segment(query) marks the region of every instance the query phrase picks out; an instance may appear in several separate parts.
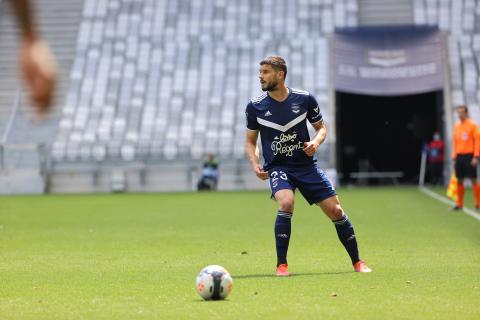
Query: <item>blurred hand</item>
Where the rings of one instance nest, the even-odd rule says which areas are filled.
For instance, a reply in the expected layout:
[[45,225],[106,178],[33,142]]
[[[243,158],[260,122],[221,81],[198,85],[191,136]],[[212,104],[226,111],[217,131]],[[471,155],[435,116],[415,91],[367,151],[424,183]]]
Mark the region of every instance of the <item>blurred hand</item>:
[[262,180],[267,180],[269,178],[268,173],[264,171],[262,167],[260,165],[256,165],[254,169],[255,171],[256,176]]
[[57,65],[54,57],[46,43],[40,40],[23,40],[21,47],[21,58],[20,62],[24,81],[29,91],[32,102],[37,108],[38,113],[41,115],[45,115],[49,110],[52,104],[57,77]]
[[319,144],[313,141],[309,141],[311,142],[304,142],[304,146],[303,151],[309,156],[313,156],[315,153],[319,145]]
[[478,161],[477,157],[473,157],[471,161],[471,165],[472,167],[476,167],[478,163]]

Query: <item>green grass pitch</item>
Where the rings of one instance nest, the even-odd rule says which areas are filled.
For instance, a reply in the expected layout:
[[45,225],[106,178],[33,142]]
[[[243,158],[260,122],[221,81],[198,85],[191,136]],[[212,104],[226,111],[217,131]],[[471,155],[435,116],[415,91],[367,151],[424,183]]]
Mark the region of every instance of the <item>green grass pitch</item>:
[[[276,206],[268,197],[268,192],[195,193],[59,196],[21,196],[0,198],[0,319],[309,319],[480,319],[480,222],[462,213],[448,211],[445,205],[421,193],[415,188],[391,188],[339,189],[342,203],[356,230],[362,256],[374,271],[371,275],[354,273],[346,253],[337,238],[334,227],[315,205],[311,207],[298,195],[293,222],[289,257],[290,271],[295,275],[288,278],[274,278],[275,258],[273,228]],[[194,282],[199,269],[210,264],[220,264],[229,270],[234,280],[233,291],[226,301],[205,302],[195,293]]]

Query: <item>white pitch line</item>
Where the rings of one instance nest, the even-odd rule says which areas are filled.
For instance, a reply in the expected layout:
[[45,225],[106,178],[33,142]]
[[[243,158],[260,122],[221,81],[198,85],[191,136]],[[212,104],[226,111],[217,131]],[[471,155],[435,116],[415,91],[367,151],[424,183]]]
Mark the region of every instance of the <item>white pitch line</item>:
[[[449,205],[455,205],[455,202],[452,201],[447,198],[436,193],[424,187],[419,187],[419,190],[433,198],[442,202]],[[464,207],[463,210],[464,212],[479,221],[480,221],[480,214],[471,209]]]

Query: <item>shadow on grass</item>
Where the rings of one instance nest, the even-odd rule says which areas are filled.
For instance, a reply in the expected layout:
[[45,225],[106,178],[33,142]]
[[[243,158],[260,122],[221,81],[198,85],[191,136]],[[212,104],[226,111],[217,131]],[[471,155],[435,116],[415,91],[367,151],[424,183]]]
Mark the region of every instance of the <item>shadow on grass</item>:
[[228,297],[227,299],[215,300],[205,300],[201,298],[197,299],[192,300],[192,302],[196,302],[209,303],[225,303],[229,302],[229,301]]
[[[345,274],[354,273],[354,271],[341,271],[337,272],[328,272],[306,273],[293,273],[288,277],[294,277],[313,276],[323,276],[334,275]],[[233,279],[242,279],[261,278],[276,278],[278,277],[274,274],[251,274],[247,275],[232,275]]]

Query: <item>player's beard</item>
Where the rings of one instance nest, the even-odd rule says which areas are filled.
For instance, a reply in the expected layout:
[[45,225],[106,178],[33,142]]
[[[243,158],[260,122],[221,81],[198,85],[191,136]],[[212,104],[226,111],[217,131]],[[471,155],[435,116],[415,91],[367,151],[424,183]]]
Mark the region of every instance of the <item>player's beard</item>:
[[278,86],[278,82],[277,80],[273,80],[265,87],[262,86],[262,91],[268,91],[270,92],[276,90]]

